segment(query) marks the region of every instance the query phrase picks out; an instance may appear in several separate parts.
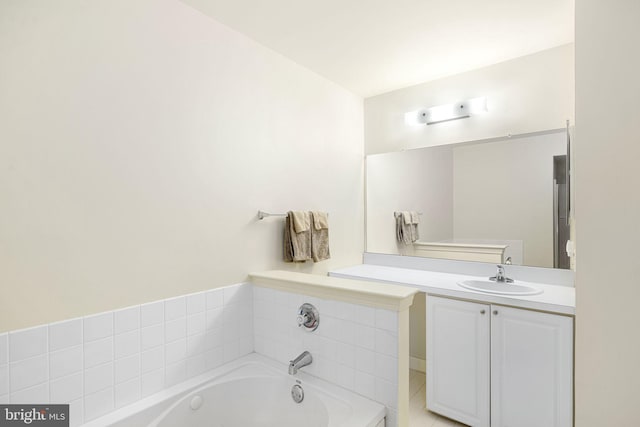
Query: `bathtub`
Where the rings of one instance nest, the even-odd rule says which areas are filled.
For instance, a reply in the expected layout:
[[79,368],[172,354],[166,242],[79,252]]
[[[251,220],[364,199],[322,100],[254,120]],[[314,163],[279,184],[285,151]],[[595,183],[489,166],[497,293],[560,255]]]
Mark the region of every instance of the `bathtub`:
[[[304,368],[294,376],[287,375],[287,366],[254,353],[187,381],[85,424],[85,427],[109,426],[118,427],[291,427],[384,427],[385,407],[380,404],[304,373]],[[303,390],[304,398],[300,403],[293,402],[292,387],[296,385]]]

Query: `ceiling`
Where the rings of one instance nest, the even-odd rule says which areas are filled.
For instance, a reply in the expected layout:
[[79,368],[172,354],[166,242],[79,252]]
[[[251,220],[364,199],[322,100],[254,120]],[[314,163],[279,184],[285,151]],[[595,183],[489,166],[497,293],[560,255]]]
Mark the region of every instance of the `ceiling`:
[[574,0],[289,0],[181,0],[207,15],[363,97],[367,97],[474,69],[573,42],[574,34]]

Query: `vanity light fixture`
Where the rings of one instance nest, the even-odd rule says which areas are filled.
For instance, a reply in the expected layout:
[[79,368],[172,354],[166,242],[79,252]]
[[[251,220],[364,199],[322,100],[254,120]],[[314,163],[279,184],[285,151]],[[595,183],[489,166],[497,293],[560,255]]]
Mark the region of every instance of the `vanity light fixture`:
[[487,102],[486,97],[479,97],[455,103],[431,107],[410,112],[405,113],[405,123],[409,125],[419,125],[426,124],[428,125],[453,120],[467,118],[473,115],[481,114],[487,112]]

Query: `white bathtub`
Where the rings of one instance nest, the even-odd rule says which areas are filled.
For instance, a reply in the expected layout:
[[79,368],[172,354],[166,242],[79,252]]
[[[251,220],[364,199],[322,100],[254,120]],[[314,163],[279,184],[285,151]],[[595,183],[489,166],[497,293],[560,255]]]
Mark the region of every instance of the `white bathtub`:
[[[287,366],[256,354],[251,354],[214,370],[168,389],[86,424],[86,427],[108,426],[119,427],[297,427],[374,427],[384,426],[385,409],[382,405],[304,373],[304,368],[294,376],[287,375]],[[291,395],[291,387],[297,383],[304,389],[304,401],[295,404]]]

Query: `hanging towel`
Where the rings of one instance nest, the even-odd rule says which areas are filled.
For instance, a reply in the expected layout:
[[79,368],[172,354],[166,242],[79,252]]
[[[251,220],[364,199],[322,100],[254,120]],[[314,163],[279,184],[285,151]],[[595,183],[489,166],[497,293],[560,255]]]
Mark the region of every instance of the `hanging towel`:
[[410,211],[411,217],[411,224],[412,238],[412,242],[419,240],[419,213],[415,211]]
[[404,211],[400,212],[395,212],[396,226],[396,238],[398,242],[407,245],[409,245],[418,240],[419,236],[418,232],[419,214],[413,211]]
[[309,212],[295,211],[297,212],[289,211],[285,220],[284,241],[284,258],[285,262],[304,262],[311,259],[311,229],[310,225],[311,221]]
[[292,214],[293,220],[294,229],[296,233],[301,233],[309,230],[311,221],[309,212],[301,211],[291,211],[290,213]]
[[325,260],[330,258],[328,220],[328,214],[324,212],[312,211],[311,215],[313,219],[313,225],[311,233],[311,252],[314,262]]

